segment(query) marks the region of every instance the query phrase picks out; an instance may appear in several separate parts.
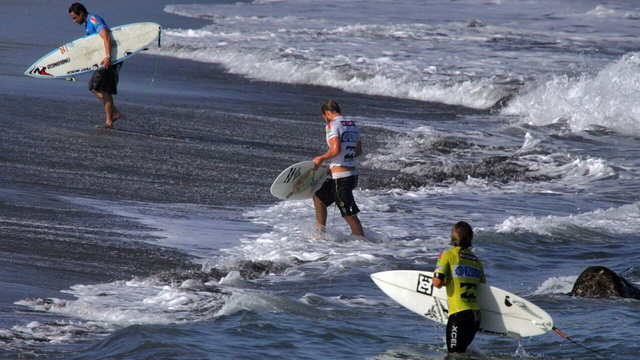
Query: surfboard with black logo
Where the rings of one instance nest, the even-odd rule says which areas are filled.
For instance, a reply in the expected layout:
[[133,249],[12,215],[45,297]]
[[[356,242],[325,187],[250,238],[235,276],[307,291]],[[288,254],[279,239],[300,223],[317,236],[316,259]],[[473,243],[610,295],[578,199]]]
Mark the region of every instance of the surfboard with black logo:
[[[481,321],[480,332],[487,334],[519,338],[545,334],[553,328],[553,319],[541,308],[521,297],[501,289],[483,284],[478,284],[478,299],[481,309]],[[387,295],[405,308],[436,322],[446,325],[448,318],[448,302],[445,287],[439,289],[433,286],[433,272],[409,270],[397,270],[374,273],[371,277],[377,286]]]
[[283,200],[295,200],[308,199],[312,198],[316,191],[318,191],[326,179],[329,178],[329,164],[324,163],[316,170],[314,170],[315,165],[313,161],[304,161],[292,165],[282,171],[272,184],[270,191],[273,196]]
[[[58,78],[67,78],[94,71],[100,68],[100,63],[106,55],[103,40],[97,33],[85,36],[56,48],[37,61],[26,70],[24,74],[32,77],[53,79]],[[146,49],[157,40],[159,46],[159,39],[161,32],[161,26],[155,23],[145,22],[123,25],[111,28],[112,46],[111,51],[112,65],[121,62],[133,56]]]

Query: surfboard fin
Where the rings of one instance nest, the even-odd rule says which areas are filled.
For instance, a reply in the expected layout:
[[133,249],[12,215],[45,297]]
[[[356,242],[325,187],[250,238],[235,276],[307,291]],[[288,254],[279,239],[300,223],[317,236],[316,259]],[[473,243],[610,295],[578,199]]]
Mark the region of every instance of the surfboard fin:
[[64,79],[71,82],[75,82],[76,81],[75,78],[76,77],[67,77]]

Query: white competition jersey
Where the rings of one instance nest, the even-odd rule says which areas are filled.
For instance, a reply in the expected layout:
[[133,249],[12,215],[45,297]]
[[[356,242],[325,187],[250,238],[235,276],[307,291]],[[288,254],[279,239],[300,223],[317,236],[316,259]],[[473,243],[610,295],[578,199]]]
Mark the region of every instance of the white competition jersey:
[[358,127],[354,121],[346,120],[341,116],[337,116],[333,121],[326,124],[326,138],[328,146],[329,144],[329,139],[336,137],[340,137],[340,154],[330,160],[330,167],[338,166],[351,167],[355,167],[356,163],[355,158],[357,144],[360,140],[360,135]]

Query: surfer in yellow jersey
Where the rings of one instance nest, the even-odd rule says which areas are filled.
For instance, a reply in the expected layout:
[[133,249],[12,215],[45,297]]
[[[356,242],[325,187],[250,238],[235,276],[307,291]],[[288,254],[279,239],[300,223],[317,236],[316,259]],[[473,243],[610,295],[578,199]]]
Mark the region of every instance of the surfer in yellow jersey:
[[98,34],[103,40],[105,51],[105,55],[100,64],[103,68],[96,70],[93,74],[89,84],[89,90],[93,92],[101,101],[105,107],[106,119],[105,128],[113,128],[113,122],[119,119],[123,116],[114,105],[113,95],[117,95],[117,88],[119,72],[122,62],[112,66],[111,61],[111,44],[112,40],[109,28],[101,17],[88,12],[84,5],[77,3],[73,3],[69,9],[70,16],[74,22],[80,25],[84,24],[87,35]]
[[352,235],[364,236],[364,230],[357,215],[359,211],[352,192],[357,185],[358,179],[358,173],[355,166],[355,158],[362,154],[362,148],[359,130],[355,122],[342,117],[339,105],[334,100],[328,100],[322,105],[321,110],[326,126],[326,139],[329,149],[323,154],[313,159],[315,166],[314,170],[318,169],[325,160],[330,161],[330,168],[331,176],[313,196],[314,207],[316,212],[317,227],[320,234],[324,233],[327,217],[327,207],[335,202],[343,217],[350,227]]
[[483,267],[479,260],[469,248],[472,246],[473,230],[468,223],[462,221],[455,224],[451,232],[451,244],[455,247],[445,251],[439,256],[434,274],[433,285],[438,288],[446,286],[449,309],[446,333],[446,339],[448,352],[453,353],[466,352],[480,326],[480,308],[477,298],[477,284],[486,282]]

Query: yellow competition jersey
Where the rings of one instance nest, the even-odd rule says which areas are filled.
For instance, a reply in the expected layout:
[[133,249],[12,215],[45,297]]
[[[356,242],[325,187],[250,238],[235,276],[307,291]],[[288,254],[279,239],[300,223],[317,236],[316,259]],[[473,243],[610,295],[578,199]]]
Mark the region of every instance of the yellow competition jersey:
[[477,283],[486,283],[483,267],[479,260],[471,250],[455,247],[442,253],[439,258],[434,273],[439,273],[444,275],[449,306],[449,315],[465,310],[479,310],[480,308],[477,299]]

